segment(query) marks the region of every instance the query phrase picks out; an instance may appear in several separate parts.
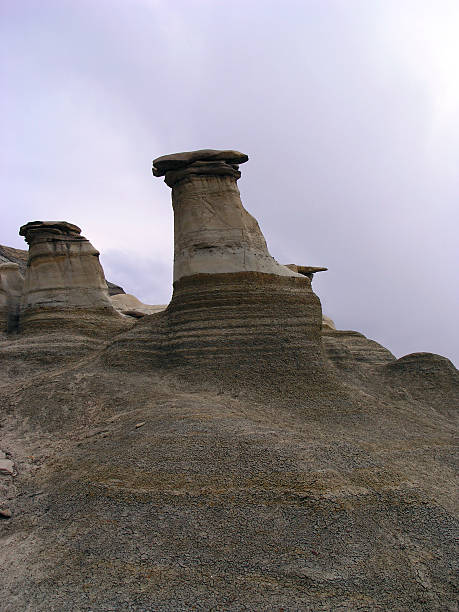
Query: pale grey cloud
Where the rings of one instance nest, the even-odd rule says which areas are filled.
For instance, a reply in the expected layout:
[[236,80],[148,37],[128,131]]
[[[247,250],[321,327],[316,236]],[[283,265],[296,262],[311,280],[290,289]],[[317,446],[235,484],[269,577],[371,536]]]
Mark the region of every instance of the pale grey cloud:
[[165,153],[200,148],[236,148],[250,154],[239,184],[245,205],[258,219],[273,253],[281,262],[326,265],[331,269],[313,281],[326,311],[340,327],[360,330],[387,346],[397,355],[424,349],[458,359],[457,209],[459,146],[459,42],[459,8],[456,2],[332,0],[287,1],[141,0],[23,0],[2,3],[2,79],[6,86],[1,105],[3,203],[0,243],[22,246],[16,228],[30,219],[61,218],[77,223],[101,251],[107,276],[144,300],[159,303],[170,295],[172,252],[172,218],[169,189],[149,172],[152,158]]

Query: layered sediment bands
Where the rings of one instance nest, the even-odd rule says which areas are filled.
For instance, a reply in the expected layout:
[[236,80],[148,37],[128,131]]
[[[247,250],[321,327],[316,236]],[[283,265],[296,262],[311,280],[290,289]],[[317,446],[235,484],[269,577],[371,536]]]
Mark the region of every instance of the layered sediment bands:
[[421,402],[427,407],[431,407],[448,417],[457,417],[459,402],[459,373],[450,360],[440,355],[424,352],[419,352],[407,355],[386,364],[380,373],[386,385],[390,386],[395,389],[402,389],[409,394],[409,398]]
[[[116,363],[115,351],[138,349],[139,358],[163,368],[177,369],[182,377],[187,372],[195,376],[209,376],[220,381],[229,378],[239,382],[257,374],[265,378],[275,374],[285,378],[288,372],[318,372],[323,362],[321,347],[321,308],[319,300],[312,291],[309,278],[278,263],[269,253],[265,239],[255,218],[243,208],[236,182],[240,177],[239,164],[249,160],[246,155],[236,151],[201,150],[161,157],[153,161],[154,176],[165,176],[165,183],[171,187],[174,215],[174,291],[171,303],[161,315],[150,320],[149,316],[110,348],[108,359]],[[152,327],[150,337],[147,331],[150,323]],[[125,363],[126,359],[122,357],[117,362]]]
[[25,333],[36,333],[46,328],[49,331],[61,331],[71,329],[94,336],[110,334],[126,325],[124,319],[113,307],[110,301],[103,271],[98,259],[99,253],[86,238],[80,235],[81,230],[77,226],[64,222],[32,222],[20,228],[20,235],[24,236],[29,245],[29,256],[25,278],[20,320],[20,332]]
[[0,266],[0,333],[9,333],[17,331],[18,326],[20,302],[24,283],[24,279],[20,272],[18,264],[12,263],[2,263]]
[[231,366],[252,370],[261,369],[266,372],[291,366],[300,367],[306,364],[317,364],[320,357],[320,336],[321,308],[319,300],[312,291],[306,278],[284,277],[254,272],[240,272],[235,274],[198,275],[185,278],[175,283],[173,299],[167,310],[168,323],[171,329],[169,336],[169,363],[179,366],[205,367],[209,369]]
[[190,373],[200,377],[210,376],[214,379],[231,379],[237,382],[258,374],[269,384],[269,377],[276,374],[283,379],[292,370],[299,377],[323,370],[323,359],[321,349],[321,303],[310,287],[310,280],[304,277],[284,277],[254,272],[241,272],[213,275],[198,275],[187,277],[175,282],[172,301],[164,312],[143,319],[129,331],[121,335],[106,351],[105,358],[108,363],[129,368],[132,360],[137,366],[155,367],[176,370],[182,375]]
[[333,365],[344,382],[353,386],[356,390],[363,390],[377,398],[392,403],[417,404],[424,409],[433,409],[449,418],[456,417],[459,404],[459,372],[447,358],[432,353],[415,353],[396,359],[389,350],[359,333],[352,331],[331,330],[324,327],[322,333],[322,341],[325,355],[329,364]]
[[373,368],[390,362],[395,360],[394,355],[386,348],[374,341],[355,331],[346,331],[333,329],[328,325],[324,325],[322,332],[322,342],[327,359],[337,368],[342,371],[351,371],[358,367],[369,368]]

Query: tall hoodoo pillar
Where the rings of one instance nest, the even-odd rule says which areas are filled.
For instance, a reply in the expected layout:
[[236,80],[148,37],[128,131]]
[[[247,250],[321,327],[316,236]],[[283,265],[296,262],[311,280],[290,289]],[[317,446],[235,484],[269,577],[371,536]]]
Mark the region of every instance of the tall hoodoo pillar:
[[172,201],[174,212],[174,291],[172,300],[167,310],[169,361],[183,367],[187,365],[212,368],[217,372],[228,369],[271,371],[291,366],[304,369],[305,363],[318,363],[320,358],[321,305],[311,288],[310,279],[278,263],[269,253],[265,239],[256,220],[243,207],[236,181],[240,178],[239,164],[248,161],[247,155],[234,151],[201,150],[160,157],[153,162],[154,176],[164,176],[166,184],[172,188]]
[[236,182],[241,176],[238,165],[249,160],[247,155],[234,151],[201,150],[161,157],[153,161],[155,176],[165,176],[165,183],[172,188],[172,201],[174,212],[174,281],[186,276],[203,273],[209,274],[253,271],[284,276],[300,276],[295,272],[277,263],[268,251],[266,241],[255,218],[244,209]]
[[22,226],[19,232],[29,245],[29,257],[26,271],[21,309],[20,327],[22,332],[37,328],[57,328],[70,326],[75,329],[90,330],[96,334],[104,330],[98,326],[107,321],[110,325],[121,318],[111,305],[103,270],[99,262],[99,253],[85,237],[81,236],[81,229],[75,225],[62,221],[34,221]]
[[19,314],[20,302],[24,283],[24,279],[19,269],[19,265],[13,262],[0,264],[0,332],[12,332],[17,331]]

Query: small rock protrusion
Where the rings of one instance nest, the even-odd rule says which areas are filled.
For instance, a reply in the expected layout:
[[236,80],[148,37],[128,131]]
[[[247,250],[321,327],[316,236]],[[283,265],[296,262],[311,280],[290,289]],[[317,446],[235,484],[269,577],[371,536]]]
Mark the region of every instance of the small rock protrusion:
[[0,459],[0,475],[13,476],[14,474],[14,462],[8,459]]

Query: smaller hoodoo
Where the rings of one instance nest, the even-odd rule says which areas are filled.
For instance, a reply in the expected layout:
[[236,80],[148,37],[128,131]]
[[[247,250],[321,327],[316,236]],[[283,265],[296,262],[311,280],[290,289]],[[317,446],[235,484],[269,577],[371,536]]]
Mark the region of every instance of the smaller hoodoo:
[[123,318],[113,307],[110,300],[103,270],[99,262],[99,253],[85,237],[81,236],[81,229],[75,225],[62,221],[33,221],[21,227],[19,232],[29,245],[29,255],[24,284],[19,325],[21,332],[29,333],[34,331],[71,329],[79,333],[89,333],[96,336],[123,326]]

